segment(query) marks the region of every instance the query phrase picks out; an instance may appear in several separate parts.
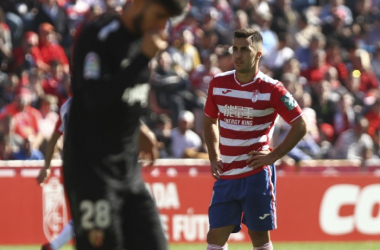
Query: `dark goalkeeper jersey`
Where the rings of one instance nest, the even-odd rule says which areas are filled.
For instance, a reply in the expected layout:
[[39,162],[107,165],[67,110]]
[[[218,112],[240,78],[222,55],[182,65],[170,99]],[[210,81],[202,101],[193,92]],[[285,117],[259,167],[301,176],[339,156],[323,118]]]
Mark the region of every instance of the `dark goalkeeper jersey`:
[[137,139],[140,115],[147,105],[149,86],[149,73],[148,64],[150,59],[140,52],[141,38],[133,36],[122,24],[117,15],[107,14],[84,26],[77,38],[73,54],[72,83],[73,97],[65,140],[64,166],[83,176],[89,171],[94,171],[98,175],[107,180],[127,180],[141,174],[137,164],[138,143]]

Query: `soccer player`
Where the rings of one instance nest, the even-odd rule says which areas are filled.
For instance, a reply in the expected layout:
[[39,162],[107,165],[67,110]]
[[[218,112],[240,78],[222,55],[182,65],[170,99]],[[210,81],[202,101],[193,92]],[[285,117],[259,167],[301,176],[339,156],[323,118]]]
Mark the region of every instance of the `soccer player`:
[[63,177],[74,221],[77,249],[104,249],[109,250],[120,249],[159,250],[168,248],[154,201],[145,187],[138,162],[138,144],[150,159],[154,160],[158,153],[154,136],[139,142],[140,115],[147,105],[149,74],[148,62],[156,55],[157,51],[166,49],[167,45],[165,27],[169,18],[181,14],[187,6],[187,0],[136,0],[121,14],[106,14],[83,27],[77,39],[73,53],[72,82],[73,97],[65,136]]
[[[228,249],[227,241],[230,234],[239,232],[241,228],[241,221],[247,226],[254,250],[273,250],[269,232],[277,227],[276,212],[276,175],[274,162],[286,154],[302,139],[306,132],[306,125],[301,109],[291,95],[280,82],[267,76],[258,69],[259,61],[262,55],[263,39],[259,32],[249,29],[235,30],[232,51],[235,70],[229,71],[216,75],[210,83],[205,109],[204,133],[211,165],[211,174],[216,180],[213,189],[213,194],[209,210],[209,219],[210,227],[207,237],[207,250]],[[275,121],[278,114],[292,127],[282,143],[272,151],[268,151]]]

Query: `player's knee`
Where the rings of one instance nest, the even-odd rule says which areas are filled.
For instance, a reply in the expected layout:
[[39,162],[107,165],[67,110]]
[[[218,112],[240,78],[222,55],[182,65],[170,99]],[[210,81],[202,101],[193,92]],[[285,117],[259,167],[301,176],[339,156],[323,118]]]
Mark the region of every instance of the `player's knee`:
[[218,229],[210,229],[207,235],[207,242],[208,244],[212,244],[216,245],[223,246],[225,245],[228,239],[229,234],[227,234],[222,231]]
[[256,246],[260,246],[264,245],[270,241],[269,232],[270,231],[255,231],[249,230],[248,233],[251,239],[252,243]]

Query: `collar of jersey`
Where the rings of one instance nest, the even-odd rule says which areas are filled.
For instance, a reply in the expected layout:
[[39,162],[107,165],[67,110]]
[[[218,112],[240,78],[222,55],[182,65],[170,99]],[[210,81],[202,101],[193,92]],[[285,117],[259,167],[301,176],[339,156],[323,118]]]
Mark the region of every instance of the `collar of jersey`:
[[242,87],[244,87],[248,85],[253,84],[263,73],[259,70],[258,70],[253,79],[253,80],[247,83],[241,84],[243,83],[240,83],[238,79],[236,77],[236,69],[234,72],[234,78],[236,83]]

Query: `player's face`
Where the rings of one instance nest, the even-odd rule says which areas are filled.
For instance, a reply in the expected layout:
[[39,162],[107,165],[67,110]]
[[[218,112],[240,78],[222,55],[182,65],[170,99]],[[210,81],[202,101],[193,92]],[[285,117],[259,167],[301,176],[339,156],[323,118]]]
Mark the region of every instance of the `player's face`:
[[235,69],[237,72],[242,73],[249,73],[253,69],[259,55],[254,47],[250,41],[250,38],[235,38],[233,42],[232,51],[232,55],[234,63]]
[[154,3],[147,1],[145,5],[145,7],[143,11],[137,19],[136,17],[135,24],[138,25],[138,30],[140,30],[142,34],[149,31],[156,30],[160,30],[164,31],[168,20],[171,17],[169,12],[162,5]]

